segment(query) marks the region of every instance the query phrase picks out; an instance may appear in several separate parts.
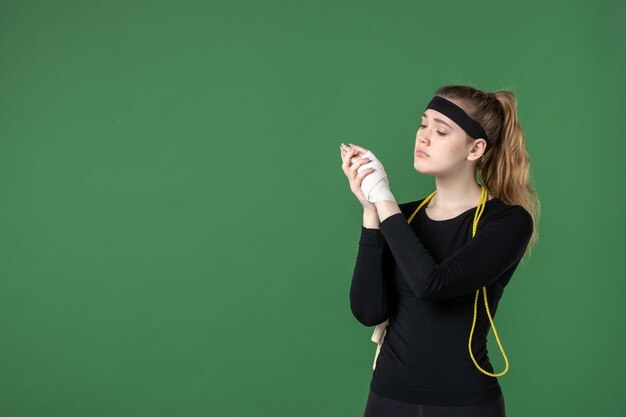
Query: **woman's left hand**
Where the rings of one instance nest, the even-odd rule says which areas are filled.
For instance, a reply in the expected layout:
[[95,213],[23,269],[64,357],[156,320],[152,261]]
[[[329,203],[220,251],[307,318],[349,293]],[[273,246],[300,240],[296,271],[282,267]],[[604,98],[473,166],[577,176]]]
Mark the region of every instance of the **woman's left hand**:
[[391,201],[396,202],[395,198],[391,192],[387,175],[382,164],[371,151],[357,145],[351,144],[350,145],[359,152],[359,158],[368,158],[372,161],[361,166],[357,172],[370,168],[376,169],[374,171],[363,178],[361,185],[361,189],[367,200],[372,203],[383,201]]

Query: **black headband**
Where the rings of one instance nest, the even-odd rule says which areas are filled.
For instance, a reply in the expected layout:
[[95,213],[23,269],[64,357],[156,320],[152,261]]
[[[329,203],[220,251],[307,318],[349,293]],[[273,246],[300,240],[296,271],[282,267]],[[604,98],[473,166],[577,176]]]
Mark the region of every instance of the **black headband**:
[[435,110],[447,116],[460,126],[469,136],[475,139],[479,138],[483,138],[488,142],[487,135],[479,123],[467,115],[465,111],[454,103],[440,96],[435,95],[426,108]]

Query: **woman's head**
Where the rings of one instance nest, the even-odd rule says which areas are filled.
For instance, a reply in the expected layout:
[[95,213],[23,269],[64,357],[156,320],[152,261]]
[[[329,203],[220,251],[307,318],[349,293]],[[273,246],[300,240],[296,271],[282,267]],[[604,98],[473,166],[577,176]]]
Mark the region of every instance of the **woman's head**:
[[451,172],[470,167],[475,174],[478,165],[486,152],[496,147],[502,129],[504,116],[502,107],[493,93],[486,93],[468,86],[446,86],[437,91],[435,97],[421,116],[421,126],[417,129],[415,151],[422,150],[429,154],[431,158],[422,158],[416,155],[415,162],[415,168],[422,173],[444,176]]
[[[444,113],[428,107],[421,116],[421,123],[416,133],[415,154],[414,163],[415,169],[424,174],[442,177],[450,175],[457,177],[465,171],[467,175],[471,175],[478,160],[484,153],[488,146],[486,139],[482,137],[474,139],[454,120]],[[455,105],[460,106],[459,101],[450,99]],[[425,152],[427,155],[420,154]]]
[[[522,205],[532,216],[536,226],[540,208],[540,202],[531,184],[530,171],[530,161],[525,145],[524,134],[517,115],[517,101],[512,91],[506,89],[491,94],[466,85],[448,85],[438,89],[434,95],[448,100],[436,102],[421,114],[421,123],[416,133],[415,152],[421,150],[430,155],[422,157],[415,153],[414,164],[415,169],[422,173],[440,177],[468,175],[482,183],[490,194],[508,204]],[[443,109],[461,123],[461,125],[436,109]],[[529,252],[537,238],[536,230],[529,244]],[[451,113],[457,105],[463,112]],[[455,106],[451,106],[446,102],[452,102]]]

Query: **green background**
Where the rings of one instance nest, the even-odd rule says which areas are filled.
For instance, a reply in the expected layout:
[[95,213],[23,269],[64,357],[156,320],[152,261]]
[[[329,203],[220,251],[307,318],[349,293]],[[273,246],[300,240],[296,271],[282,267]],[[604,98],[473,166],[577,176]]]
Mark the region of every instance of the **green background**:
[[[622,416],[626,410],[623,382],[625,264],[624,143],[625,2],[393,1],[227,1],[0,2],[0,416],[18,416],[362,416],[375,352],[371,332],[351,315],[348,296],[363,213],[340,167],[339,142],[352,142],[373,150],[385,165],[398,202],[420,199],[434,191],[434,179],[414,171],[412,153],[419,116],[438,87],[455,82],[493,91],[509,87],[516,94],[542,210],[537,247],[508,286],[494,320],[511,368],[500,380],[509,416]],[[490,356],[496,372],[504,369],[504,360],[490,331]]]

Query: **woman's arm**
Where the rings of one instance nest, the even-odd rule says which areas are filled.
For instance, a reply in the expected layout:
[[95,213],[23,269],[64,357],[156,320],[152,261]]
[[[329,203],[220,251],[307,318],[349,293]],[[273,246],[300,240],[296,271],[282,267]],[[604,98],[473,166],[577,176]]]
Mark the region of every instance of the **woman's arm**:
[[525,251],[533,231],[532,217],[522,206],[513,205],[488,218],[483,226],[470,241],[442,262],[438,264],[426,249],[402,213],[392,214],[379,224],[381,233],[386,242],[408,285],[418,297],[430,299],[447,299],[472,293],[494,281],[506,271],[519,262]]
[[383,322],[389,317],[388,292],[386,278],[387,262],[391,255],[379,229],[379,222],[376,210],[365,209],[364,213],[358,252],[350,289],[350,304],[353,315],[360,322],[366,326],[373,326]]
[[363,219],[363,227],[371,229],[379,229],[380,222],[378,212],[375,205],[373,205],[372,208],[364,208]]

